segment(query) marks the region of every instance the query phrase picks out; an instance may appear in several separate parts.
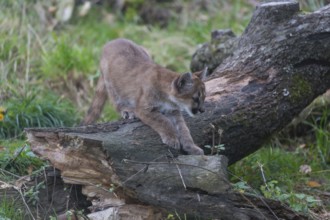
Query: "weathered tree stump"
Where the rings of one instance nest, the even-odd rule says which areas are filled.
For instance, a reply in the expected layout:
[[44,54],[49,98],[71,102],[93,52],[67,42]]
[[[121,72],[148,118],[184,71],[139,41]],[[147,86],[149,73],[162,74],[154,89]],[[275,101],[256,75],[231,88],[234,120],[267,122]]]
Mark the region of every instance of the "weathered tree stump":
[[142,219],[157,219],[165,211],[203,218],[238,219],[304,219],[278,202],[233,192],[226,176],[227,158],[229,165],[260,148],[264,142],[290,122],[294,117],[318,96],[330,88],[330,5],[307,15],[300,12],[298,3],[293,1],[263,3],[257,7],[249,25],[241,36],[237,38],[237,49],[217,67],[206,83],[207,92],[206,105],[206,112],[194,118],[185,118],[194,140],[199,146],[224,144],[225,149],[220,152],[223,156],[178,156],[178,152],[169,149],[162,143],[157,133],[137,120],[122,120],[117,122],[73,128],[43,129],[25,129],[33,151],[51,162],[53,166],[59,169],[65,182],[83,185],[83,193],[90,198],[95,198],[94,205],[95,210],[111,207],[113,215],[121,219],[138,216]]

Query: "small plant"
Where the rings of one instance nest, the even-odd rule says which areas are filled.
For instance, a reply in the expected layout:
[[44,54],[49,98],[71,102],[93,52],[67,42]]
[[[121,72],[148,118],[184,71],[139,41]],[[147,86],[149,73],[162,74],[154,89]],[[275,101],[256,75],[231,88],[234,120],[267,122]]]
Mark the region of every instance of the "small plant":
[[22,210],[16,206],[18,206],[13,199],[7,197],[6,194],[0,199],[0,219],[7,220],[19,220],[24,219],[24,217],[23,210]]
[[279,181],[274,180],[267,183],[266,183],[260,187],[261,191],[266,198],[277,198],[282,194],[281,189],[277,186],[278,182]]
[[[32,170],[38,169],[44,165],[44,162],[35,155],[33,153],[30,149],[28,145],[24,145],[24,146],[17,147],[3,146],[4,150],[0,151],[0,168],[9,172],[15,175],[21,176],[24,175],[31,174]],[[5,178],[7,177],[2,177]]]
[[233,188],[241,193],[243,193],[247,191],[251,191],[251,187],[244,181],[241,181],[237,182],[233,184]]
[[215,132],[216,129],[214,125],[211,122],[210,126],[212,129],[212,146],[208,145],[203,146],[211,150],[211,155],[215,155],[213,154],[219,155],[221,151],[224,151],[225,149],[224,144],[221,144],[221,140],[223,132],[223,129],[219,128],[217,132],[218,134],[218,144],[215,144],[216,135]]
[[42,182],[41,182],[34,186],[29,189],[28,191],[24,192],[24,196],[28,198],[27,202],[30,203],[32,203],[34,205],[38,204],[39,200],[39,195],[40,189],[44,189],[45,188],[45,184],[43,180]]
[[225,149],[224,144],[221,144],[217,145],[213,146],[213,147],[209,145],[205,145],[204,147],[210,149],[211,149],[211,155],[215,155],[213,154],[219,155],[221,151],[224,151]]
[[281,188],[278,185],[278,181],[274,180],[271,181],[267,183],[266,183],[260,187],[260,189],[263,194],[266,198],[275,199],[279,200],[280,201],[288,203],[295,211],[307,213],[309,208],[314,208],[321,205],[321,201],[314,198],[313,196],[307,195],[303,193],[287,193],[283,192]]

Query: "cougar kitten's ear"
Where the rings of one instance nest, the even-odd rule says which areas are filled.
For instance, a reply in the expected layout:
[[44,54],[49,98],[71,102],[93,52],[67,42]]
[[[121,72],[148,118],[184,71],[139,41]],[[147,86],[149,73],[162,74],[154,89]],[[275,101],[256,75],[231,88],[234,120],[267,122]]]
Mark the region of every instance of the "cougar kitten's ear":
[[194,73],[195,75],[199,77],[202,81],[204,81],[208,75],[208,67],[205,67],[203,70],[203,71],[198,72]]
[[180,91],[186,86],[189,84],[192,84],[192,73],[190,72],[186,72],[188,73],[185,73],[181,75],[176,79],[174,83],[177,90]]

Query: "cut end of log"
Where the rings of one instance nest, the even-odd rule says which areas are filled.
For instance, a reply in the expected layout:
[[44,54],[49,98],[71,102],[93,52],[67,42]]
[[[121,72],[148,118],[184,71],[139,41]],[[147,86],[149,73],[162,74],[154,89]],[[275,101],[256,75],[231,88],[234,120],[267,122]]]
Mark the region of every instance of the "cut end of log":
[[295,1],[276,1],[274,2],[269,2],[260,4],[258,7],[274,7],[278,6],[282,7],[285,6],[285,7],[289,6],[296,7],[298,5],[299,7],[299,3]]
[[260,16],[264,16],[265,19],[272,19],[276,18],[279,19],[283,18],[287,18],[300,10],[299,3],[296,1],[272,1],[274,2],[269,2],[260,4],[257,8],[257,13],[259,10],[260,14],[256,13],[254,13],[259,15]]
[[276,25],[289,20],[291,18],[300,11],[299,3],[295,1],[272,1],[274,2],[269,2],[258,5],[248,26],[244,32],[243,36],[247,37],[249,35],[248,40],[246,38],[244,41],[240,40],[240,48],[251,40],[253,40],[257,43],[263,39],[271,38],[273,37],[267,33],[271,33]]

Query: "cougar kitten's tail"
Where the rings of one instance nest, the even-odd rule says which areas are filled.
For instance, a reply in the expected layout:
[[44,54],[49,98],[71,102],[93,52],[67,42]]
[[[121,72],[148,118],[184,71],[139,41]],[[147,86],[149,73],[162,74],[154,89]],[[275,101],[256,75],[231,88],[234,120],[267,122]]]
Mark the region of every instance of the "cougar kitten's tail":
[[103,79],[103,75],[101,74],[98,81],[96,88],[95,94],[93,98],[92,103],[86,115],[80,125],[86,125],[94,123],[100,116],[101,113],[104,106],[105,102],[107,98],[107,91],[105,85],[105,83]]

